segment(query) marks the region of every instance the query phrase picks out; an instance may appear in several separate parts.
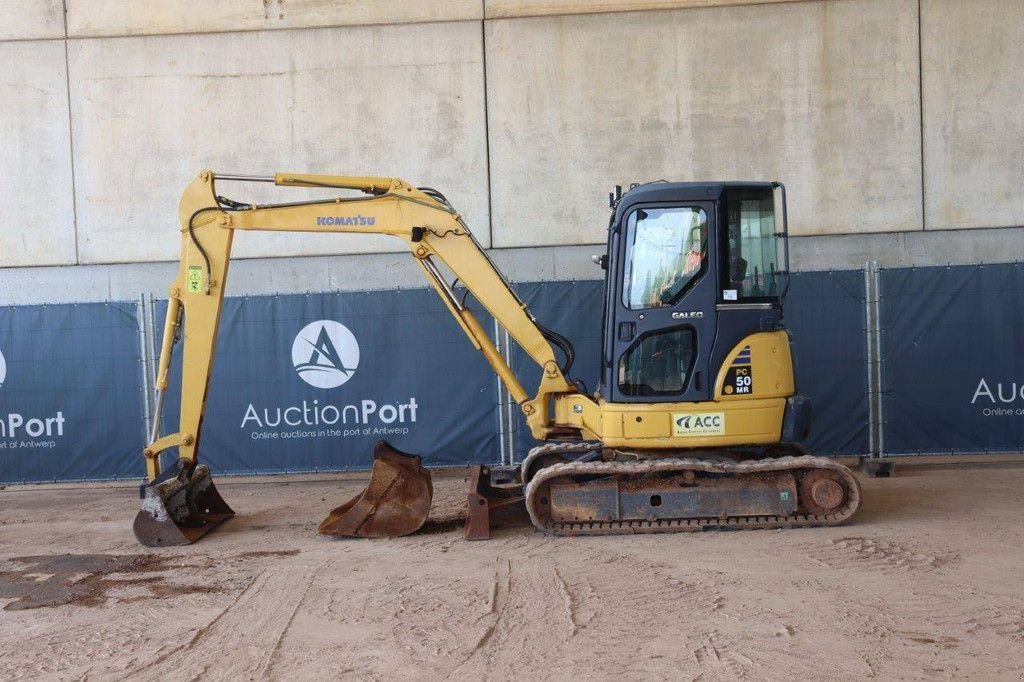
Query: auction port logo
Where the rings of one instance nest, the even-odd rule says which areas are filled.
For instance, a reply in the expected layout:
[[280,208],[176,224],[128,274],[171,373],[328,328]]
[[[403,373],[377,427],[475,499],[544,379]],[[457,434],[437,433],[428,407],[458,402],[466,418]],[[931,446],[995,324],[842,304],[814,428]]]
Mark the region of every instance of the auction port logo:
[[5,359],[2,352],[0,352],[0,387],[2,387],[6,377],[6,364]]
[[317,388],[328,389],[335,388],[344,384],[350,379],[358,367],[360,356],[358,342],[350,330],[340,323],[332,320],[320,320],[307,325],[296,335],[292,348],[292,362],[299,376],[308,384]]

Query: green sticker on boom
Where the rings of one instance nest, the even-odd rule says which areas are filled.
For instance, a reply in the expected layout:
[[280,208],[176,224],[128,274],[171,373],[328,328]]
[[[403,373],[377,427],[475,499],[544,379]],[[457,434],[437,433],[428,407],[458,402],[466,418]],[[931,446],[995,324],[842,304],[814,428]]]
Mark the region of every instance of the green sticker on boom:
[[187,288],[190,293],[199,293],[202,289],[202,268],[199,266],[189,266],[187,272]]

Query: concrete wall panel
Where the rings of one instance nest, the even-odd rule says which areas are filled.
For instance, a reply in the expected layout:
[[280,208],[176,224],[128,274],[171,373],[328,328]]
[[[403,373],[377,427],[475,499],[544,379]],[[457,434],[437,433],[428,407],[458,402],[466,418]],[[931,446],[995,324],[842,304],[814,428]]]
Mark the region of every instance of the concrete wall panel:
[[75,241],[66,81],[66,65],[63,41],[19,41],[0,43],[0,128],[3,134],[0,158],[0,267],[75,263]]
[[64,16],[62,0],[0,0],[0,41],[64,38]]
[[768,4],[782,2],[798,2],[807,0],[596,0],[484,0],[486,18],[511,18],[515,17],[636,11],[756,4]]
[[[70,42],[72,117],[75,144],[80,258],[88,263],[168,260],[178,257],[177,204],[181,191],[202,167],[233,173],[311,172],[397,176],[441,189],[460,210],[483,243],[489,244],[481,34],[479,23],[465,22],[207,35],[82,40]],[[378,237],[262,233],[238,235],[235,254],[245,257],[370,252],[396,249],[396,241]],[[308,198],[307,190],[221,183],[217,190],[231,198],[287,201]]]
[[161,0],[157,2],[111,2],[107,0],[67,0],[69,36],[76,37],[120,36],[234,31],[447,21],[482,19],[481,0],[262,0]]
[[790,189],[791,228],[800,235],[921,229],[922,224],[916,0],[847,0],[656,12],[488,21],[486,32],[488,100],[495,245],[500,246],[603,242],[607,223],[606,193],[612,184],[661,179],[779,179]]
[[1014,226],[1024,225],[1024,9],[1022,0],[924,0],[921,7],[926,225],[933,229]]

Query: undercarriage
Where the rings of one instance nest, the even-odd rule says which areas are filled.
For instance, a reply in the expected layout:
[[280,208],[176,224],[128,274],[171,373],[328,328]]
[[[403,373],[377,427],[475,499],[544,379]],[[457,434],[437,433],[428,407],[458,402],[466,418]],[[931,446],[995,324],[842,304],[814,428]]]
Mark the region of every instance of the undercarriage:
[[598,444],[565,443],[535,447],[521,467],[526,508],[534,525],[547,532],[562,535],[619,534],[694,531],[721,529],[761,529],[840,525],[854,515],[862,504],[859,484],[848,468],[828,459],[806,455],[799,446],[649,453],[606,448]]

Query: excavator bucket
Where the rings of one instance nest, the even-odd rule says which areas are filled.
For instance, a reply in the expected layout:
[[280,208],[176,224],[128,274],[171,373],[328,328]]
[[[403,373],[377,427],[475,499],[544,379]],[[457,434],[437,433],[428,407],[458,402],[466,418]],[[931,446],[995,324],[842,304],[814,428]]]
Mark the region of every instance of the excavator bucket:
[[384,440],[376,444],[370,480],[362,492],[344,504],[334,509],[319,526],[319,533],[332,536],[372,538],[404,536],[417,531],[426,521],[431,506],[433,489],[429,471],[421,466],[421,457],[398,451]]
[[222,499],[213,482],[207,467],[201,464],[191,468],[181,461],[177,470],[168,470],[167,474],[148,484],[141,486],[142,508],[137,515],[133,526],[134,534],[140,543],[147,546],[163,546],[191,544],[234,515],[234,511]]

